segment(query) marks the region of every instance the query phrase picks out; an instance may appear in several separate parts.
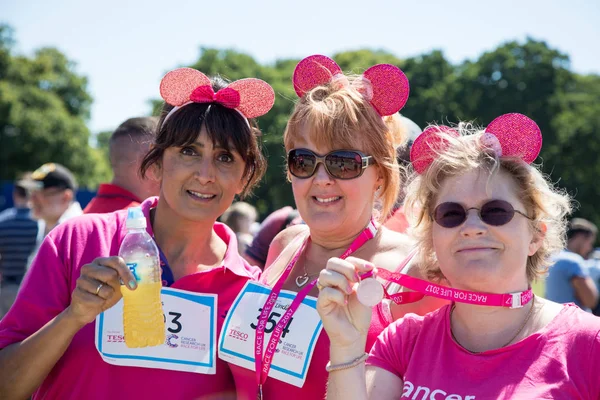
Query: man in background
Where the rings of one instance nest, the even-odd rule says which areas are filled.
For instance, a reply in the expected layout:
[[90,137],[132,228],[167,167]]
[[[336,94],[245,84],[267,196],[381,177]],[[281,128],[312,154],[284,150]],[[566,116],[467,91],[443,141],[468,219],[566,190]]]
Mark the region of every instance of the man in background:
[[24,276],[29,258],[36,247],[39,228],[38,223],[32,218],[29,203],[29,194],[25,188],[16,183],[12,194],[14,207],[4,211],[0,217],[0,319],[7,313],[15,299],[21,282]]
[[598,229],[593,223],[581,218],[576,218],[570,221],[567,233],[567,248],[559,253],[554,259],[554,264],[549,269],[549,273],[546,282],[546,298],[559,303],[566,303],[573,302],[585,309],[593,309],[597,306],[599,297],[598,291],[586,268],[585,259],[591,252],[596,238]]
[[158,121],[153,117],[130,118],[121,124],[113,133],[109,141],[109,153],[110,163],[113,173],[113,178],[111,183],[100,184],[97,194],[85,208],[83,213],[106,213],[139,205],[145,199],[159,194],[159,182],[151,179],[143,179],[139,173],[141,163],[154,141]]
[[43,165],[32,173],[30,177],[19,181],[18,185],[24,187],[31,193],[32,215],[34,218],[42,220],[44,227],[44,237],[56,226],[66,220],[79,215],[83,213],[80,205],[77,201],[75,196],[77,191],[77,182],[72,172],[62,165],[57,163],[48,163]]

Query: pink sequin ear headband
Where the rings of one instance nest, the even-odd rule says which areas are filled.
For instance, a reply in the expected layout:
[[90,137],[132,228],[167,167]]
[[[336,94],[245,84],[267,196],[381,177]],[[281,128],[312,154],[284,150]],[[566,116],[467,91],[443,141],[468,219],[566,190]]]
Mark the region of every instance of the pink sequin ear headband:
[[162,79],[160,85],[160,93],[165,102],[175,107],[166,116],[163,123],[178,109],[192,103],[216,103],[237,111],[246,119],[259,117],[267,113],[273,107],[275,96],[272,87],[267,83],[259,79],[249,78],[235,81],[215,93],[213,89],[209,78],[200,71],[190,68],[180,68],[169,72]]
[[[366,70],[362,76],[362,84],[356,87],[382,117],[392,115],[399,111],[406,104],[409,94],[409,82],[405,75],[398,67],[388,64],[378,64]],[[293,79],[294,89],[299,97],[317,86],[327,84],[334,81],[346,86],[348,81],[341,69],[332,59],[322,55],[312,55],[300,61],[294,70]]]
[[[480,138],[480,145],[488,151],[494,152],[499,157],[513,157],[520,158],[529,165],[536,159],[540,152],[542,144],[542,136],[539,127],[533,120],[522,114],[516,113],[509,113],[496,118],[489,124]],[[438,153],[444,149],[445,143],[443,137],[437,134],[442,131],[458,138],[459,133],[453,129],[445,126],[429,127],[417,137],[412,146],[410,154],[411,162],[416,172],[420,174],[424,173],[431,164]]]

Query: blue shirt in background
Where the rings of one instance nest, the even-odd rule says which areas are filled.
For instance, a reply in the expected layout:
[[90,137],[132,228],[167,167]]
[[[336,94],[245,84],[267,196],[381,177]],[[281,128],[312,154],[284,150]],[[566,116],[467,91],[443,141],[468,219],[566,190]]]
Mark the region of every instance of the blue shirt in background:
[[577,254],[567,250],[562,250],[554,259],[554,264],[549,269],[549,273],[546,282],[546,298],[557,303],[574,303],[581,307],[582,306],[575,296],[575,290],[570,281],[576,277],[581,277],[586,278],[588,274],[584,258]]
[[19,285],[25,273],[29,258],[36,247],[38,238],[39,226],[37,221],[31,218],[31,214],[29,208],[13,208],[4,213],[0,218],[0,272],[2,276],[2,280],[6,282],[10,280]]

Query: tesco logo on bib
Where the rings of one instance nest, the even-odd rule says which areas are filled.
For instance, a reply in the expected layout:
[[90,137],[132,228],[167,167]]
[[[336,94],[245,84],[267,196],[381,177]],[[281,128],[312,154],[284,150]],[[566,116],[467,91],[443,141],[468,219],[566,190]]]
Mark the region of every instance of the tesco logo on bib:
[[244,341],[244,342],[248,340],[249,335],[246,333],[245,333],[233,328],[231,328],[228,334],[228,336],[238,340]]
[[124,335],[106,335],[108,344],[109,343],[121,343],[125,342]]

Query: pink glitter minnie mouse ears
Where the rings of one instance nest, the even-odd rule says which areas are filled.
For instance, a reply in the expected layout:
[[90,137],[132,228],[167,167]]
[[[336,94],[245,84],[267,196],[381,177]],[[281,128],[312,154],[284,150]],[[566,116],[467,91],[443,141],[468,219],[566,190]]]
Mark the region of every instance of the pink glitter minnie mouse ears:
[[246,118],[254,118],[265,114],[273,107],[275,96],[272,87],[267,83],[259,79],[249,78],[235,81],[215,93],[213,89],[209,78],[200,71],[190,68],[181,68],[168,72],[162,79],[160,85],[160,94],[166,103],[175,106],[165,118],[165,121],[178,109],[188,104],[195,103],[216,103],[239,112]]
[[[500,157],[513,157],[520,158],[529,165],[538,157],[542,144],[542,136],[539,127],[533,120],[522,114],[516,113],[509,113],[496,118],[488,126],[479,140],[482,147],[492,151]],[[410,154],[411,162],[416,172],[420,174],[424,172],[433,161],[437,153],[443,150],[445,145],[443,137],[439,136],[438,132],[445,132],[458,138],[459,132],[445,126],[427,128],[413,143]]]
[[[409,95],[409,82],[405,75],[398,67],[388,64],[378,64],[366,70],[362,76],[364,85],[357,88],[381,116],[388,116],[396,113],[405,105]],[[340,67],[331,59],[322,55],[312,55],[300,61],[294,70],[293,79],[294,88],[298,96],[302,97],[305,93],[317,86],[326,84],[336,80],[345,85],[347,81]]]

